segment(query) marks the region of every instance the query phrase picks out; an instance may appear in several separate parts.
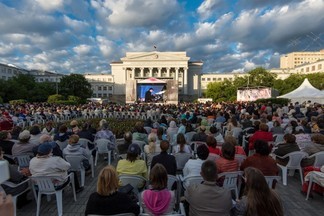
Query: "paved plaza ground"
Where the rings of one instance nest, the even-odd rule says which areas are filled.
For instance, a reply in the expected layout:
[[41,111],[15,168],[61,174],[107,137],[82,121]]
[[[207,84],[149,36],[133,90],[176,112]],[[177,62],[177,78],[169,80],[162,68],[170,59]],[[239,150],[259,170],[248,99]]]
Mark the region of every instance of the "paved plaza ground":
[[[300,193],[301,186],[300,179],[298,173],[293,177],[288,177],[288,186],[283,186],[281,182],[277,185],[276,190],[280,196],[283,202],[285,215],[290,216],[324,216],[324,201],[323,197],[317,194],[314,194],[314,198],[307,201],[305,200],[305,196]],[[64,191],[63,198],[63,212],[64,216],[75,216],[84,215],[85,210],[87,201],[90,194],[96,190],[97,176],[99,172],[107,163],[106,161],[102,161],[102,156],[100,161],[95,169],[95,178],[91,178],[91,175],[87,176],[84,190],[77,194],[77,202],[74,202],[73,197],[72,191],[69,187]],[[49,216],[57,216],[57,210],[55,197],[53,196],[50,202],[47,202],[46,196],[42,198],[41,211],[40,215]],[[17,216],[31,216],[36,214],[36,203],[33,201],[27,205],[22,208],[17,210]],[[116,165],[116,161],[114,161],[112,165]],[[30,198],[32,198],[32,194],[30,192]]]

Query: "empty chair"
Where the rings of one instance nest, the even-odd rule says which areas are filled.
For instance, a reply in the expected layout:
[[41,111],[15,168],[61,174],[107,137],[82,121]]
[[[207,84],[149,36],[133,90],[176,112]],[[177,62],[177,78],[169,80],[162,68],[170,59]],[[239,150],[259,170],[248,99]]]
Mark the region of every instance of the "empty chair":
[[281,179],[280,176],[264,176],[267,183],[270,189],[271,188],[275,188],[272,186],[276,183],[274,182],[277,182]]
[[[70,171],[77,171],[81,173],[81,187],[84,187],[85,183],[85,169],[82,162],[84,160],[88,160],[88,159],[81,155],[69,155],[65,156],[65,158],[71,165]],[[94,179],[94,171],[93,158],[91,157],[89,161],[91,168],[92,179],[93,177]],[[76,177],[77,179],[77,176]]]
[[99,154],[107,154],[108,156],[108,165],[112,164],[111,163],[111,152],[113,151],[108,149],[108,144],[111,142],[107,139],[99,139],[95,141],[96,149],[97,147],[95,162],[95,166],[97,165],[97,161],[98,161]]
[[287,186],[287,174],[288,170],[293,170],[295,171],[296,169],[299,170],[301,181],[302,185],[303,183],[303,176],[301,164],[301,160],[306,157],[308,156],[308,154],[304,152],[300,152],[296,151],[297,152],[292,152],[287,154],[282,157],[276,155],[276,157],[277,157],[282,159],[289,158],[289,160],[286,166],[285,166],[278,164],[277,165],[282,171],[283,185]]
[[[55,180],[55,177],[45,176],[47,177],[31,177],[32,186],[35,197],[37,201],[37,210],[36,215],[39,216],[40,212],[41,198],[43,194],[48,195],[50,195],[55,194],[56,196],[57,207],[58,211],[58,215],[61,216],[63,215],[62,190],[66,187],[64,187],[60,189],[56,189],[54,185],[53,180]],[[75,202],[76,200],[76,195],[74,181],[74,177],[73,173],[70,173],[68,177],[69,177],[69,184],[72,184],[72,188]]]
[[224,172],[219,174],[218,177],[219,178],[220,178],[224,177],[223,186],[223,187],[228,189],[230,190],[234,190],[235,192],[236,199],[240,198],[239,197],[240,182],[242,180],[240,179],[243,174],[243,171],[236,171],[234,172]]

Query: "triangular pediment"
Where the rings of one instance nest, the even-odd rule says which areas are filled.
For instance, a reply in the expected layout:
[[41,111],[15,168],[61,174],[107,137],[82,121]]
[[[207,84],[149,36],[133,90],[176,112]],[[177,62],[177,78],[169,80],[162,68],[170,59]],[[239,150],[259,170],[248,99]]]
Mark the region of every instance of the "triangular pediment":
[[163,61],[167,60],[178,61],[189,61],[190,58],[186,56],[186,52],[161,52],[156,51],[152,52],[137,52],[131,53],[133,52],[127,53],[126,52],[126,56],[120,59],[124,62],[131,61]]

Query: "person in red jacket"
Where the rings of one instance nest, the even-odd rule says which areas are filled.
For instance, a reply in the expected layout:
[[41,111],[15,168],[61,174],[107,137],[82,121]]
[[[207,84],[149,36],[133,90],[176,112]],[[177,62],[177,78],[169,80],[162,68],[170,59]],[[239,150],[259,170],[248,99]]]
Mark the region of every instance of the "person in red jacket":
[[264,140],[268,142],[272,142],[273,140],[273,136],[272,132],[268,132],[269,128],[266,124],[262,123],[261,123],[259,127],[259,131],[256,131],[249,139],[249,150],[253,150],[254,148],[254,142],[259,139],[260,139]]

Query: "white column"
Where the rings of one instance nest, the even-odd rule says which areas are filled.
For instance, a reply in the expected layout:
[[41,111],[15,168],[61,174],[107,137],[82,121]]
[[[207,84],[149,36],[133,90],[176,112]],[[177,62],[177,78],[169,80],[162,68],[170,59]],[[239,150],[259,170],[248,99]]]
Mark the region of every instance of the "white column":
[[175,76],[176,74],[175,78],[178,82],[179,76],[179,68],[175,68]]
[[149,70],[150,73],[150,77],[153,77],[153,68],[150,67]]
[[188,94],[188,79],[187,81],[188,78],[188,74],[186,73],[188,73],[187,69],[189,68],[185,67],[184,69],[183,76],[183,84],[184,94]]
[[166,68],[167,72],[167,77],[170,78],[170,68],[168,67]]
[[125,75],[125,80],[128,80],[127,72],[127,68],[123,67],[123,68]]
[[141,67],[140,70],[140,75],[142,79],[144,76],[144,68]]
[[158,77],[161,78],[162,76],[161,72],[162,68],[159,67],[158,70]]

